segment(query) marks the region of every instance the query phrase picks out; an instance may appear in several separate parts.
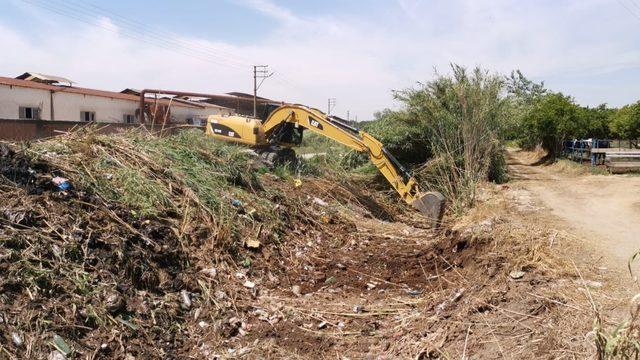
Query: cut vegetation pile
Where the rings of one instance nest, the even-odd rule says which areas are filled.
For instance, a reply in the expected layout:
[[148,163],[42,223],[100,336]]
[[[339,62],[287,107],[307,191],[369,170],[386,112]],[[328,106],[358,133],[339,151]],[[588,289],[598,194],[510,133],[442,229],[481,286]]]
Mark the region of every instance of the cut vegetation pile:
[[[384,356],[410,358],[512,355],[518,357],[584,355],[593,351],[588,339],[575,339],[590,330],[591,320],[573,270],[550,253],[563,236],[515,222],[504,216],[511,210],[503,200],[467,218],[468,224],[453,226],[438,233],[422,227],[422,219],[396,199],[369,193],[332,175],[294,179],[289,169],[268,170],[253,160],[242,148],[216,143],[196,132],[184,132],[160,139],[141,132],[105,136],[86,130],[28,145],[0,145],[0,358],[197,358],[236,357],[299,358]],[[576,280],[557,280],[560,275]]]

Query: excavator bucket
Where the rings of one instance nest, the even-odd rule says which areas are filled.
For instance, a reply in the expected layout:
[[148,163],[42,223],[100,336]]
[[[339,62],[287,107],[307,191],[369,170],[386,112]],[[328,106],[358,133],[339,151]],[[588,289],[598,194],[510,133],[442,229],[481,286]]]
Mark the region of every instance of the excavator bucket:
[[441,193],[437,192],[428,192],[419,195],[411,204],[417,209],[425,216],[428,218],[430,223],[433,228],[439,227],[443,216],[444,210],[445,198]]

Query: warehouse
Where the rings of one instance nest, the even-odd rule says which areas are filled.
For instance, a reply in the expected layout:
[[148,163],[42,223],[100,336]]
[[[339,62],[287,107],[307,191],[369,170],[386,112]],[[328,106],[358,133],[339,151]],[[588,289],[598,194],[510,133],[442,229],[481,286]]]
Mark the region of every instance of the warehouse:
[[[37,120],[118,123],[131,124],[140,122],[139,115],[139,98],[133,94],[75,87],[72,81],[59,77],[29,72],[14,78],[0,77],[0,119],[19,120]],[[230,113],[229,109],[216,105],[174,100],[164,98],[160,99],[148,98],[147,103],[147,120],[154,121],[148,117],[155,115],[155,119],[166,119],[166,123],[196,123],[210,115]]]

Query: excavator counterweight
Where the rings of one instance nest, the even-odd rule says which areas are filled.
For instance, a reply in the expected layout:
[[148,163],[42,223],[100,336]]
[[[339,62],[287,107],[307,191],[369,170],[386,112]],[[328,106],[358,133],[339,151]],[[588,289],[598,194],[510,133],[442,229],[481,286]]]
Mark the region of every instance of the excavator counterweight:
[[267,119],[263,122],[258,119],[238,116],[223,116],[213,115],[208,118],[206,130],[206,134],[218,139],[245,144],[254,147],[259,152],[271,151],[270,149],[287,149],[299,145],[302,139],[303,130],[308,130],[329,138],[356,151],[368,154],[370,159],[405,202],[413,206],[429,219],[432,226],[436,227],[440,224],[444,210],[444,197],[438,192],[421,192],[416,181],[396,159],[384,148],[383,144],[369,134],[350,126],[337,117],[329,116],[319,110],[299,105],[282,105],[271,112]]

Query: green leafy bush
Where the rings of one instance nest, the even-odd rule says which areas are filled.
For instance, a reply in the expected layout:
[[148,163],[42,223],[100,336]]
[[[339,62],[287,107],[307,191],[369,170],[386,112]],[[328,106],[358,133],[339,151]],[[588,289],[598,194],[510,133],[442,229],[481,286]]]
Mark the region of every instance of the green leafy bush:
[[624,106],[618,110],[611,114],[611,120],[609,125],[611,132],[621,139],[631,140],[640,138],[640,101],[633,104]]
[[524,117],[522,125],[522,142],[527,149],[540,143],[544,149],[547,150],[550,156],[555,158],[560,152],[564,140],[576,138],[581,138],[588,134],[584,119],[578,116],[578,107],[574,102],[572,98],[559,93],[550,93],[543,96],[537,100],[532,110]]
[[470,71],[460,66],[452,65],[452,75],[437,75],[436,79],[395,93],[395,97],[404,104],[404,109],[397,111],[386,110],[378,116],[379,120],[369,125],[369,131],[378,136],[388,149],[404,163],[418,164],[416,174],[424,187],[439,190],[447,197],[452,208],[457,211],[474,204],[477,183],[490,177],[503,181],[505,177],[505,167],[500,138],[505,120],[507,103],[502,95],[505,83],[504,77],[476,68]]

